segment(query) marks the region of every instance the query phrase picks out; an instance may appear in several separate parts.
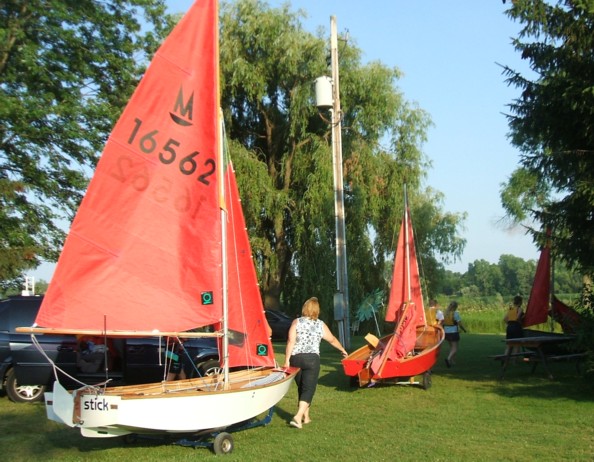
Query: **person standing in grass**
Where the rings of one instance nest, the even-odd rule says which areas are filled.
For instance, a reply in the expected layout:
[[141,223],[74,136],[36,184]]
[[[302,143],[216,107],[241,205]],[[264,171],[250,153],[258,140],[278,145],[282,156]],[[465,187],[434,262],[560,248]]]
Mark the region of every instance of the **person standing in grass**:
[[458,350],[458,346],[460,339],[460,328],[463,332],[467,331],[462,323],[460,314],[457,310],[459,304],[455,301],[452,301],[449,305],[445,313],[443,323],[445,338],[449,342],[450,350],[448,356],[445,360],[446,366],[449,368],[455,364],[454,358]]
[[319,319],[320,309],[319,301],[315,296],[305,302],[302,308],[302,316],[293,321],[289,330],[285,356],[285,367],[291,366],[301,368],[295,378],[298,389],[298,408],[297,412],[290,422],[291,426],[301,429],[303,424],[311,423],[309,412],[316,389],[320,370],[320,352],[319,348],[322,338],[340,351],[345,358],[348,354],[341,343],[331,332],[325,323]]

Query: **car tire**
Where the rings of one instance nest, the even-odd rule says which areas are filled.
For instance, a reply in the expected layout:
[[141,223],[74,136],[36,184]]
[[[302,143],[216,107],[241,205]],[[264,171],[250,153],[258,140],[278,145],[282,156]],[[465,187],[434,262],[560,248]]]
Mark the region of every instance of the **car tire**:
[[10,400],[16,403],[21,403],[34,402],[43,400],[44,393],[46,389],[46,385],[19,385],[17,382],[16,375],[13,367],[7,372],[6,379],[6,394]]
[[196,366],[198,370],[200,376],[204,377],[205,376],[209,376],[218,374],[222,372],[222,370],[219,361],[215,359],[211,359],[204,362]]

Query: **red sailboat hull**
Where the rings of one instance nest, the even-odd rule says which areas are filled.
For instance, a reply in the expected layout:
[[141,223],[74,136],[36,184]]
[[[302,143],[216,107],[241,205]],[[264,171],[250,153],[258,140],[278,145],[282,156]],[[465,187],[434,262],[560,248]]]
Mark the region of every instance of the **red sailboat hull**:
[[[369,343],[355,351],[342,361],[345,375],[356,378],[361,387],[379,381],[399,381],[409,379],[416,376],[428,373],[437,361],[441,344],[444,338],[443,329],[439,326],[428,326],[417,328],[417,340],[413,354],[397,360],[387,360],[380,375],[375,374],[369,366],[370,360],[378,350],[377,346]],[[392,340],[394,333],[380,339],[378,345],[386,345]]]

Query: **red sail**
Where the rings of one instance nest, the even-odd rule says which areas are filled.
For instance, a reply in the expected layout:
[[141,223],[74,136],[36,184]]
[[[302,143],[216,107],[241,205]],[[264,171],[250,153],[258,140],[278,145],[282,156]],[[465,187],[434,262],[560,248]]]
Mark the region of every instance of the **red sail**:
[[570,335],[576,334],[578,326],[583,322],[580,314],[576,311],[555,297],[554,296],[552,302],[551,317],[560,324],[564,333]]
[[275,360],[272,346],[268,334],[267,325],[249,240],[234,173],[230,164],[225,179],[225,188],[228,201],[228,223],[227,234],[228,266],[228,326],[231,333],[229,345],[229,358],[228,363],[230,367],[243,366],[274,366]]
[[196,2],[159,49],[109,138],[85,197],[76,216],[36,322],[41,327],[84,329],[181,331],[218,322],[221,316],[221,238],[218,173],[219,128],[218,119],[218,14],[216,0],[201,0]]
[[408,207],[402,220],[400,233],[396,251],[390,295],[385,320],[388,322],[398,322],[400,314],[403,310],[405,304],[413,302],[415,306],[414,325],[421,325],[425,324],[425,317],[418,263],[416,253],[412,223],[409,217]]
[[414,347],[416,339],[416,327],[426,324],[419,269],[414,242],[414,236],[410,213],[406,204],[396,251],[392,281],[385,321],[396,323],[394,335],[389,348],[387,348],[382,356],[387,355],[391,359],[405,357]]
[[526,308],[525,314],[522,323],[523,327],[527,327],[547,322],[549,309],[550,287],[550,278],[551,264],[550,249],[548,245],[542,249],[537,267],[533,284]]

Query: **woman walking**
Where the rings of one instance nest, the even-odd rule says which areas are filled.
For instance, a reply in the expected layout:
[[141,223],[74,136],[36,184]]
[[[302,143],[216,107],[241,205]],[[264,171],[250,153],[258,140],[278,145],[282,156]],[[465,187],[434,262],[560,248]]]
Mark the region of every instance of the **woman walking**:
[[305,302],[302,308],[302,316],[294,320],[289,330],[285,360],[285,367],[291,366],[301,368],[295,379],[298,389],[298,410],[290,422],[291,426],[301,429],[303,424],[307,424],[311,422],[309,411],[316,390],[320,368],[320,353],[319,348],[322,338],[340,351],[345,358],[348,354],[337,338],[333,335],[325,323],[319,319],[320,307],[317,297],[312,297]]
[[445,338],[448,342],[450,346],[450,350],[448,356],[445,360],[446,365],[449,369],[455,363],[454,358],[458,350],[458,346],[460,338],[459,332],[460,328],[464,333],[466,330],[462,323],[460,314],[457,310],[459,304],[455,301],[452,301],[449,305],[444,316],[443,326],[445,334]]

